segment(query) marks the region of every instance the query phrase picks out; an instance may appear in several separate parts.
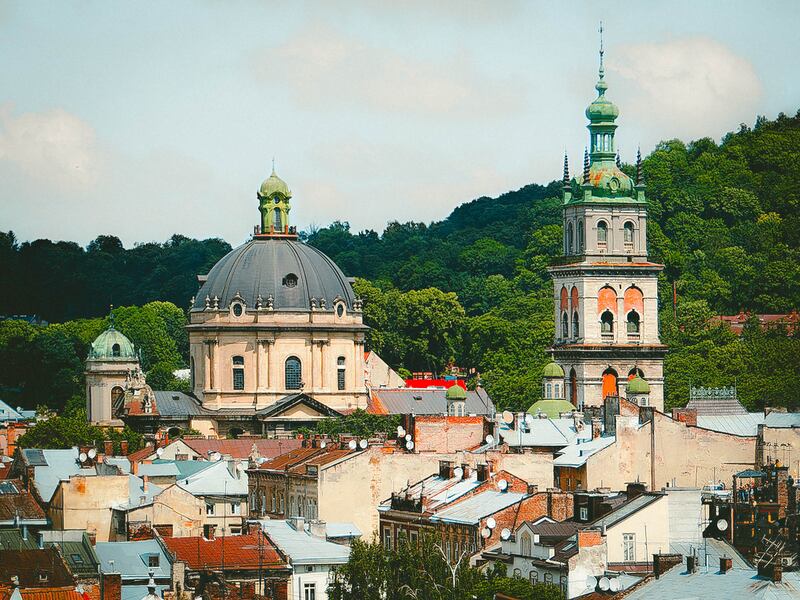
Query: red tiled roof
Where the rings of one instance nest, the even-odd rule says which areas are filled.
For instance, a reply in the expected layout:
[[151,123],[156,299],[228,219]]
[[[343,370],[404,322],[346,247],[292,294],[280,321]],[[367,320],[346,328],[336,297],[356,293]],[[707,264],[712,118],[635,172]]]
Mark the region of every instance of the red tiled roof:
[[266,439],[256,438],[234,439],[190,439],[183,440],[188,446],[203,456],[207,456],[208,452],[217,452],[238,459],[244,459],[250,456],[254,443],[260,457],[271,459],[302,446],[302,440],[294,439]]
[[[24,486],[20,480],[6,480],[3,491],[0,495],[0,521],[12,520],[17,516],[21,519],[45,519],[46,517],[42,509]],[[16,493],[11,492],[12,487],[16,489]]]
[[163,538],[163,542],[171,553],[177,556],[178,560],[185,561],[191,570],[221,569],[223,565],[223,549],[224,551],[224,569],[229,570],[246,570],[262,568],[272,569],[285,567],[286,563],[270,540],[260,532],[254,534],[220,537],[210,540],[200,537]]
[[368,414],[384,415],[389,413],[377,395],[374,392],[370,394],[368,401],[367,410]]
[[[19,590],[23,600],[92,600],[95,596],[86,591],[82,593],[78,593],[74,587],[52,587],[48,588],[20,588]],[[0,600],[9,600],[14,590],[8,588],[0,589]]]
[[288,467],[298,464],[324,451],[320,448],[301,447],[281,455],[260,465],[258,469],[265,470],[283,470]]
[[309,465],[321,467],[353,453],[353,451],[348,449],[330,449],[319,455],[315,455],[299,464],[289,469],[291,473],[305,473],[306,466]]
[[145,447],[136,451],[132,452],[127,455],[128,460],[132,463],[141,461],[146,459],[156,454],[156,448],[153,446],[145,446]]

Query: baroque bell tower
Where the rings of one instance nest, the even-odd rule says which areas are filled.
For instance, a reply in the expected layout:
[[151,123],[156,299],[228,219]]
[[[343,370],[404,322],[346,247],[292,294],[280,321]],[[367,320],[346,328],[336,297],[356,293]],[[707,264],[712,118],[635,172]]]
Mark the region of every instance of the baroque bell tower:
[[615,140],[619,110],[605,95],[608,88],[605,78],[601,27],[599,79],[595,87],[599,96],[586,108],[590,144],[585,152],[582,177],[571,180],[565,155],[562,199],[564,232],[563,255],[549,270],[553,277],[556,332],[551,351],[555,361],[564,369],[566,398],[577,407],[602,405],[605,397],[611,395],[626,396],[626,381],[638,375],[649,383],[650,395],[632,398],[663,411],[663,360],[667,349],[659,340],[657,276],[664,266],[649,261],[647,254],[647,206],[639,153],[635,181],[620,169]]

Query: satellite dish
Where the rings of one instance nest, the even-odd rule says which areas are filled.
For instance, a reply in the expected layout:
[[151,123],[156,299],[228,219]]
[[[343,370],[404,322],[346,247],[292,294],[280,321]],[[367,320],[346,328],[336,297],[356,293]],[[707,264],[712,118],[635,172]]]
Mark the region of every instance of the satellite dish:
[[721,531],[726,531],[728,527],[728,523],[727,520],[723,519],[719,519],[716,524],[716,527]]
[[503,492],[507,490],[508,486],[508,482],[504,479],[500,479],[498,482],[498,488]]
[[412,439],[412,438],[411,434],[406,434],[405,436],[405,440],[407,441],[411,441]]
[[348,446],[350,450],[354,450],[357,448],[357,444],[356,440],[350,440],[348,444]]
[[211,455],[211,460],[216,462],[221,460],[222,456],[219,452],[213,452]]
[[597,585],[597,578],[593,576],[589,575],[586,579],[586,588],[594,591]]
[[414,442],[409,440],[409,441],[406,442],[406,448],[409,450],[413,450],[414,446]]
[[93,448],[88,451],[88,456],[90,459],[94,459],[96,457],[97,453],[96,449]]
[[494,529],[496,526],[496,521],[493,517],[489,517],[486,522],[487,527],[490,529]]
[[622,586],[621,585],[620,581],[618,578],[614,578],[612,579],[611,579],[609,584],[610,586],[610,590],[614,592],[620,591]]
[[610,580],[606,577],[602,577],[599,582],[599,586],[601,591],[609,591],[610,589]]
[[456,467],[454,470],[454,477],[457,479],[461,479],[463,476],[463,469],[460,467]]
[[481,531],[481,536],[484,538],[489,538],[491,535],[491,530],[488,528],[483,528]]
[[404,436],[406,432],[405,433],[405,429],[401,426],[398,426],[397,429],[397,437],[399,438]]
[[509,540],[511,536],[511,530],[507,528],[503,528],[501,532],[501,539],[504,540]]
[[323,440],[323,441],[320,442],[320,448],[325,448],[327,446],[327,442]]
[[359,447],[363,450],[367,448],[368,444],[368,442],[366,439],[362,439],[359,443]]
[[502,414],[502,421],[506,424],[512,424],[514,420],[514,416],[512,412],[506,410]]
[[87,459],[87,454],[83,452],[82,451],[79,455],[79,461],[81,462],[85,462]]
[[158,448],[156,451],[157,456],[159,457],[163,455],[164,451],[164,449],[162,448]]
[[486,444],[492,444],[494,441],[494,437],[490,434],[486,436],[485,440]]
[[238,472],[243,472],[245,469],[244,465],[240,462],[236,464],[236,470],[240,471]]

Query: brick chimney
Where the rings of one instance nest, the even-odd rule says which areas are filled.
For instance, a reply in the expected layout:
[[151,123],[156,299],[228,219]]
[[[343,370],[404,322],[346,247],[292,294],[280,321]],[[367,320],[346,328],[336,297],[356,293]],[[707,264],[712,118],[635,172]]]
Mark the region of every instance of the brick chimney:
[[106,440],[103,442],[104,448],[104,454],[107,456],[113,456],[113,442],[110,440]]
[[663,574],[675,566],[682,563],[682,554],[653,554],[653,567],[655,578],[658,579]]
[[439,463],[439,477],[443,479],[449,479],[453,477],[453,473],[454,469],[452,461],[440,460]]
[[143,482],[142,487],[143,492],[146,493],[148,492],[149,483],[149,479],[148,475],[143,475],[142,478]]
[[100,600],[121,600],[121,573],[101,573],[101,587]]
[[130,473],[133,475],[138,475],[139,462],[137,461],[130,461]]
[[592,418],[591,423],[591,432],[593,441],[601,436],[603,423],[600,418]]
[[626,495],[628,500],[631,500],[642,494],[646,492],[647,489],[645,484],[640,482],[630,482],[626,484]]
[[720,573],[723,574],[727,573],[728,571],[732,569],[732,558],[724,556],[720,556]]
[[489,464],[477,464],[477,481],[481,482],[486,481],[489,477]]
[[128,441],[126,440],[121,440],[120,444],[121,448],[121,455],[123,456],[127,456],[128,454]]
[[692,574],[696,572],[697,566],[697,557],[690,555],[686,557],[687,573]]
[[697,413],[696,409],[674,408],[672,412],[672,418],[677,421],[685,423],[688,426],[697,426]]
[[778,563],[766,563],[762,561],[762,562],[758,564],[757,571],[759,576],[769,579],[774,582],[782,582],[782,566]]

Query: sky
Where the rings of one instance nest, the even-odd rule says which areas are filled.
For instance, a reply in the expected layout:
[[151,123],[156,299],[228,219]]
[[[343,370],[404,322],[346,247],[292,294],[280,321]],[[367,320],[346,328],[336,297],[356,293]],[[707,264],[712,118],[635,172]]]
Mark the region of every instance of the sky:
[[617,141],[624,161],[633,162],[638,145],[646,155],[661,139],[719,138],[742,123],[753,124],[757,115],[795,114],[800,106],[800,81],[795,64],[800,53],[800,4],[793,0],[762,3],[733,1],[543,2],[507,0],[287,1],[198,0],[161,2],[0,0],[0,231],[13,230],[19,240],[46,238],[87,243],[100,234],[117,235],[128,247],[138,242],[163,241],[176,233],[198,238],[221,237],[236,245],[246,240],[258,218],[256,191],[274,164],[293,192],[291,221],[301,229],[347,220],[352,230],[381,229],[389,222],[442,220],[460,203],[560,178],[564,151],[574,166],[580,165],[587,138],[585,108],[596,95],[599,21],[604,20],[607,96],[621,108]]

